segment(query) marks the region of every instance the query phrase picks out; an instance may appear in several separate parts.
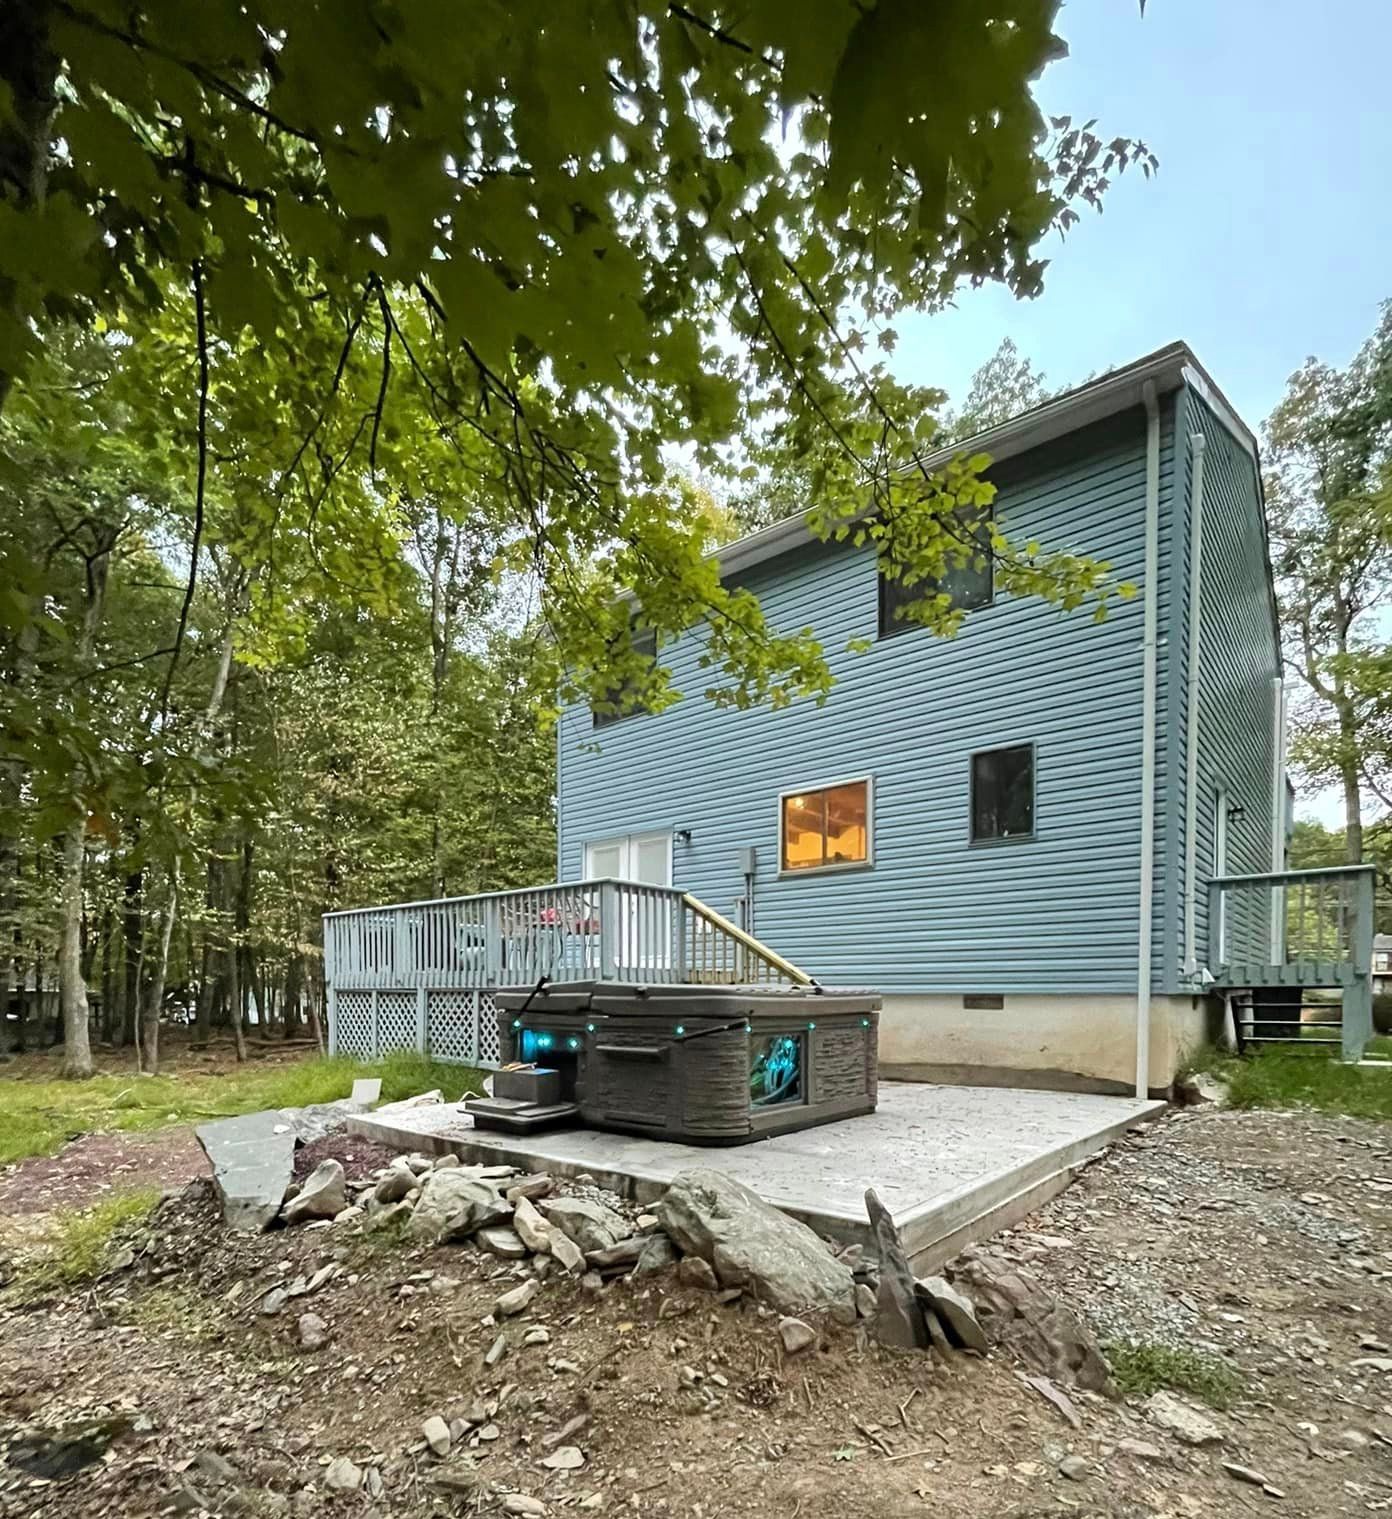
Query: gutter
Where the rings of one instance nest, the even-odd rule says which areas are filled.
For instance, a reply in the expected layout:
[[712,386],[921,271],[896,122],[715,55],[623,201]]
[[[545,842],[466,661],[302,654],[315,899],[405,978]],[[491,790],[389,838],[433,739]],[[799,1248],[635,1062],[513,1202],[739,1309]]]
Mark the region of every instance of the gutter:
[[[1283,678],[1279,674],[1272,677],[1273,707],[1273,763],[1271,797],[1271,855],[1270,868],[1273,873],[1284,871],[1286,864],[1286,793],[1287,717],[1286,696]],[[1271,961],[1274,965],[1282,960],[1284,951],[1286,894],[1279,886],[1272,889],[1271,936]]]
[[1187,683],[1185,810],[1184,915],[1184,973],[1196,979],[1200,973],[1197,955],[1197,911],[1198,777],[1201,675],[1202,563],[1205,453],[1207,438],[1200,430],[1189,435],[1193,458],[1193,474],[1190,495],[1190,527],[1188,625],[1186,669]]
[[1160,441],[1160,413],[1155,381],[1148,378],[1141,389],[1146,413],[1144,616],[1142,654],[1142,772],[1140,794],[1138,966],[1137,974],[1135,1091],[1139,1100],[1148,1097],[1154,882],[1157,706]]

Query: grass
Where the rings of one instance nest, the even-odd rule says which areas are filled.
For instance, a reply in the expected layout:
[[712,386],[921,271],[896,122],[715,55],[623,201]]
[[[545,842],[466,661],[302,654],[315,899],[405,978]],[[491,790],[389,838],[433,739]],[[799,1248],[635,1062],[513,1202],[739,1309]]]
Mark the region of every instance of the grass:
[[35,1155],[50,1154],[79,1133],[148,1131],[170,1125],[238,1115],[267,1108],[302,1106],[348,1096],[354,1078],[381,1077],[383,1101],[398,1100],[432,1088],[441,1088],[447,1100],[455,1101],[466,1091],[480,1090],[481,1074],[469,1067],[436,1063],[411,1053],[399,1053],[371,1065],[341,1057],[262,1065],[250,1064],[230,1072],[178,1071],[153,1078],[131,1074],[99,1076],[84,1082],[0,1078],[0,1165]]
[[214,1339],[225,1327],[227,1315],[223,1305],[186,1286],[166,1284],[154,1288],[135,1299],[129,1310],[130,1321],[154,1333],[169,1333],[188,1340],[203,1341]]
[[157,1187],[135,1189],[113,1196],[90,1208],[71,1211],[55,1216],[47,1249],[33,1253],[19,1269],[8,1291],[17,1302],[28,1302],[56,1290],[78,1286],[99,1276],[107,1263],[113,1241],[131,1226],[147,1219],[162,1194]]
[[1145,1398],[1162,1389],[1187,1392],[1215,1409],[1227,1410],[1242,1393],[1244,1385],[1241,1375],[1223,1360],[1187,1349],[1154,1343],[1114,1342],[1103,1348],[1114,1378],[1122,1393],[1127,1397]]
[[[1392,1072],[1366,1069],[1345,1064],[1322,1049],[1303,1050],[1294,1046],[1264,1049],[1242,1059],[1224,1059],[1214,1069],[1230,1083],[1230,1104],[1239,1109],[1272,1108],[1276,1109],[1305,1108],[1363,1118],[1392,1120]],[[1392,1042],[1384,1039],[1376,1042],[1384,1047]]]

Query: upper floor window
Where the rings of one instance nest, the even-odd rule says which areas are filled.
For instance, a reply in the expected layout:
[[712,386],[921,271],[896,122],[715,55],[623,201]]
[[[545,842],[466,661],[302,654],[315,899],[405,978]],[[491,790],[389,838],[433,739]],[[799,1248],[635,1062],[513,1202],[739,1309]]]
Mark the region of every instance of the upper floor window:
[[970,507],[957,512],[958,520],[971,531],[980,547],[979,553],[966,563],[949,562],[941,575],[916,581],[913,585],[905,585],[902,580],[879,575],[879,637],[884,638],[920,625],[906,615],[901,615],[901,609],[934,594],[947,594],[955,608],[970,610],[990,605],[994,595],[993,566],[989,535],[990,508]]
[[[631,684],[621,683],[606,691],[603,700],[592,705],[592,726],[598,728],[645,710]],[[656,633],[652,630],[634,632],[631,637],[631,645],[634,651],[644,656],[649,666],[655,664],[657,654]]]
[[833,785],[784,793],[780,798],[780,869],[787,871],[828,868],[870,863],[871,783],[867,778]]
[[1033,836],[1035,804],[1035,751],[1033,743],[975,753],[971,756],[970,802],[972,843]]

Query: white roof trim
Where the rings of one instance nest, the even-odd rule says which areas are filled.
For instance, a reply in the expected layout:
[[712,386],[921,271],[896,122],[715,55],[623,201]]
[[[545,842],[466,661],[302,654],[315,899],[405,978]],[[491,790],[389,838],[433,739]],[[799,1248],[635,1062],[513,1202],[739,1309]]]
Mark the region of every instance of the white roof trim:
[[[1256,440],[1236,415],[1185,343],[1175,343],[1051,400],[996,427],[932,453],[923,462],[930,471],[942,468],[959,455],[985,452],[997,463],[1065,436],[1116,413],[1141,405],[1144,385],[1152,382],[1162,394],[1188,383],[1194,387],[1241,446],[1256,458]],[[723,547],[713,554],[724,575],[736,574],[812,540],[805,513],[782,520]]]

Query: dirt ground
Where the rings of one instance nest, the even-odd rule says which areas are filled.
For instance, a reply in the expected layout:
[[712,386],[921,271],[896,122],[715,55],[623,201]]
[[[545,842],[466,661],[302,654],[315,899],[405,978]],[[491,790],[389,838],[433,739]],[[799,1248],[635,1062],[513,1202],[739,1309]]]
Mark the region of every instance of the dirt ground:
[[[515,1494],[539,1499],[547,1513],[855,1519],[1082,1516],[1349,1515],[1392,1509],[1392,1130],[1374,1124],[1316,1116],[1205,1111],[1175,1114],[1097,1160],[1066,1193],[998,1241],[1095,1326],[1101,1337],[1196,1349],[1231,1364],[1244,1384],[1229,1413],[1207,1410],[1222,1443],[1191,1448],[1151,1422],[1140,1404],[1072,1392],[1082,1427],[1074,1430],[1005,1356],[937,1358],[882,1350],[862,1330],[824,1326],[816,1349],[785,1358],[770,1314],[680,1286],[671,1272],[589,1296],[553,1275],[526,1313],[502,1325],[508,1348],[491,1368],[483,1358],[500,1331],[488,1315],[519,1267],[459,1246],[418,1250],[315,1226],[246,1239],[223,1234],[205,1183],[165,1206],[136,1264],[73,1296],[0,1319],[0,1515],[135,1516],[169,1511],[397,1518],[528,1511]],[[23,1468],[34,1425],[53,1431],[116,1415],[119,1432],[95,1464],[47,1483]],[[331,1264],[339,1274],[272,1317],[258,1311],[263,1292]],[[420,1425],[431,1414],[479,1419],[443,1461],[425,1448]],[[332,1492],[330,1462],[343,1456],[370,1473],[361,1492]],[[326,1321],[324,1348],[303,1350],[296,1317],[307,1310]],[[541,1464],[560,1443],[580,1448],[584,1465],[567,1473]],[[1262,1474],[1270,1492],[1226,1472],[1224,1462]],[[350,1172],[380,1163],[366,1153],[347,1162]]]

